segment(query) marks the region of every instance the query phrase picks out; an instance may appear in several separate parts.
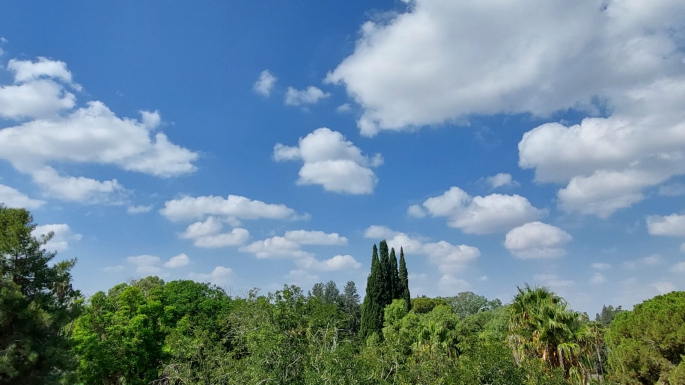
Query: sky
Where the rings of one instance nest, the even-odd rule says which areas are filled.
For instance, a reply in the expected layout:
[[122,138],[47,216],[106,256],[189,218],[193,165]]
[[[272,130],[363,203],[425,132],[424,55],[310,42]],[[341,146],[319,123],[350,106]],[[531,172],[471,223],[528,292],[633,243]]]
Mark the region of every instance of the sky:
[[572,308],[595,315],[604,304],[628,308],[656,295],[685,287],[685,1],[585,0],[571,2],[483,0],[421,0],[346,2],[183,2],[179,1],[45,2],[29,1],[2,2],[0,16],[0,203],[32,211],[37,235],[55,232],[46,248],[59,252],[56,259],[77,258],[73,285],[89,295],[125,281],[150,275],[215,283],[238,296],[257,286],[267,293],[293,283],[308,291],[314,283],[334,280],[341,287],[352,279],[363,294],[370,264],[372,245],[386,238],[390,246],[405,251],[412,295],[451,296],[466,290],[508,302],[525,283],[547,286],[567,299]]

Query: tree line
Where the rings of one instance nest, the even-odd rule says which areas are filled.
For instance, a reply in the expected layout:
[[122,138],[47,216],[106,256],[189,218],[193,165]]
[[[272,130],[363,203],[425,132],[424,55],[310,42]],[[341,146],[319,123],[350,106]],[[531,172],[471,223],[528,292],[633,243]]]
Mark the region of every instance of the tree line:
[[373,250],[365,297],[362,304],[354,282],[349,281],[341,292],[333,281],[315,284],[308,292],[288,284],[274,293],[261,294],[256,288],[242,297],[230,296],[221,287],[187,280],[166,281],[154,276],[119,284],[86,298],[70,284],[75,260],[55,262],[55,254],[44,249],[52,234],[36,238],[31,235],[35,225],[29,211],[0,207],[0,384],[208,385],[213,384],[546,384],[685,384],[685,292],[674,292],[649,299],[628,311],[606,305],[594,319],[571,309],[566,301],[547,288],[524,285],[508,304],[466,291],[451,297],[409,297],[407,265],[401,248],[399,262],[384,240]]

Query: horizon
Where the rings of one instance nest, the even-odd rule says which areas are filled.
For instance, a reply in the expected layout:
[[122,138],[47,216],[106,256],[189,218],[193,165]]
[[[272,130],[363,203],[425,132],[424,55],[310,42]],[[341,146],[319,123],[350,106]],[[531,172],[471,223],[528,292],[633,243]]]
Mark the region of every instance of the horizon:
[[0,203],[30,210],[38,227],[35,234],[56,233],[48,248],[58,252],[57,259],[79,258],[73,271],[74,287],[89,295],[129,280],[155,274],[166,281],[184,279],[208,282],[243,293],[257,286],[267,293],[293,283],[307,292],[315,282],[354,282],[363,297],[371,258],[371,245],[385,239],[397,252],[404,247],[412,296],[450,297],[466,290],[507,304],[524,283],[549,287],[577,310],[594,316],[605,304],[629,309],[647,299],[685,287],[685,5],[658,1],[642,4],[587,0],[560,5],[537,0],[514,4],[497,0],[452,3],[433,0],[398,0],[327,4],[315,2],[262,4],[210,2],[204,5],[124,2],[115,4],[18,2],[3,5],[0,15]]

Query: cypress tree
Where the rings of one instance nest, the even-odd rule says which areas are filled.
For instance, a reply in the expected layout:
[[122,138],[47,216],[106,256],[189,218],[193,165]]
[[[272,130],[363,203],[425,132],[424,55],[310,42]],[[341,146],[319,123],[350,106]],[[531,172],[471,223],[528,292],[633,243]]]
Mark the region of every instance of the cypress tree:
[[366,293],[362,306],[361,312],[360,335],[365,338],[374,333],[380,333],[383,326],[383,318],[384,304],[382,304],[383,295],[381,286],[382,278],[381,264],[378,257],[378,249],[374,243],[371,266],[371,270],[367,280]]
[[408,273],[404,256],[403,249],[404,248],[400,248],[399,272],[400,290],[401,292],[399,298],[404,299],[407,306],[407,310],[411,310],[411,299],[408,282]]
[[379,245],[380,253],[381,279],[381,305],[383,309],[392,302],[393,297],[392,292],[392,267],[390,261],[387,243],[384,239]]
[[399,276],[398,268],[398,264],[394,248],[392,248],[390,253],[391,275],[391,287],[392,299],[401,299],[401,286]]

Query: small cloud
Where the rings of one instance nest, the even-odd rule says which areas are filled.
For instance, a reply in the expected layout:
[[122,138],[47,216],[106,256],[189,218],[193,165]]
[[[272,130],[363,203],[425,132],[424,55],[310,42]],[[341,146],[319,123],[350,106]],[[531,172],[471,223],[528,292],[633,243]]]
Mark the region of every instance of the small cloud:
[[576,283],[572,280],[565,280],[561,279],[558,275],[554,274],[534,274],[534,280],[540,282],[545,286],[553,288],[566,287],[572,286]]
[[590,283],[593,284],[600,284],[606,282],[606,279],[604,275],[600,273],[594,273],[590,280]]
[[672,272],[681,273],[685,273],[685,262],[679,262],[672,266],[670,270]]
[[667,196],[680,196],[685,195],[685,185],[680,183],[675,183],[673,184],[660,186],[658,190],[658,195]]
[[659,281],[661,282],[656,282],[651,284],[650,286],[652,286],[658,290],[660,294],[666,294],[676,290],[675,286],[672,282],[668,281]]
[[108,272],[113,272],[111,273],[117,272],[121,272],[125,270],[125,266],[123,265],[119,265],[115,266],[109,266],[102,269],[103,271]]
[[623,263],[624,268],[629,269],[633,269],[639,266],[652,266],[657,265],[661,263],[663,259],[660,254],[654,254],[647,257],[631,261],[627,261]]
[[566,252],[563,246],[572,240],[572,236],[560,228],[537,221],[514,228],[506,234],[504,246],[515,256],[522,259],[531,259],[554,258],[563,256]]
[[212,283],[216,285],[224,285],[228,283],[230,278],[233,274],[232,269],[222,266],[216,266],[211,273],[207,274],[200,274],[192,272],[189,275],[190,278],[197,281],[208,282]]
[[426,216],[426,213],[424,209],[419,205],[415,204],[410,206],[407,210],[407,214],[413,217],[418,218],[422,218]]
[[153,206],[151,205],[145,206],[141,205],[137,206],[129,205],[127,209],[127,213],[130,214],[136,214],[148,212],[152,210]]
[[185,254],[183,254],[183,253],[173,257],[163,265],[166,267],[169,268],[175,268],[182,267],[187,265],[191,262],[190,261],[189,257]]
[[314,86],[310,86],[303,90],[297,90],[292,87],[288,87],[286,92],[284,101],[286,105],[293,106],[297,106],[309,104],[315,104],[319,102],[319,100],[330,97],[330,93],[325,93],[320,89]]
[[488,280],[488,277],[485,275],[482,276],[477,280],[483,282]]
[[67,250],[69,240],[79,241],[82,237],[81,234],[74,234],[67,224],[48,224],[46,225],[38,225],[32,232],[33,237],[39,237],[43,235],[46,235],[51,232],[53,233],[53,238],[43,247],[49,251],[61,252]]
[[607,263],[594,263],[590,266],[594,269],[599,270],[607,270],[611,268],[611,265]]
[[485,178],[485,182],[489,185],[491,189],[494,189],[502,187],[513,187],[520,186],[519,182],[514,181],[511,175],[506,173],[499,173],[493,176]]
[[261,72],[261,73],[257,81],[253,85],[253,91],[256,93],[265,97],[269,97],[277,79],[269,70],[265,70]]
[[143,275],[156,275],[160,273],[161,269],[159,266],[161,262],[159,257],[150,255],[142,255],[138,256],[129,256],[126,261],[136,267],[136,273]]
[[341,105],[336,109],[338,113],[347,113],[351,111],[351,105],[348,103],[346,103]]

